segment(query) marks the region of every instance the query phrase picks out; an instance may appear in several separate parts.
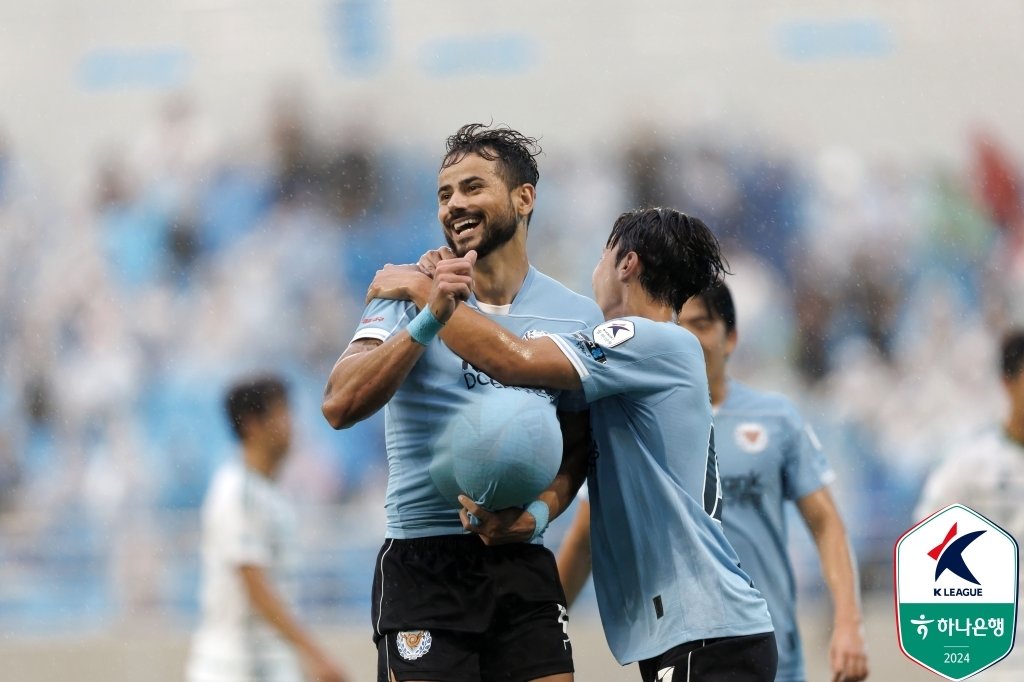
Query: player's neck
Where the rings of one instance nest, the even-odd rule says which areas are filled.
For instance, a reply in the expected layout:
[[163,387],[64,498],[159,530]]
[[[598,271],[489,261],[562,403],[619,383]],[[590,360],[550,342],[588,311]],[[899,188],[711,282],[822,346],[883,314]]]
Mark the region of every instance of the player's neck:
[[651,298],[638,282],[634,281],[623,285],[618,302],[603,311],[606,320],[622,317],[642,317],[657,322],[670,322],[674,323],[675,315],[671,306],[662,303]]
[[714,378],[709,378],[709,387],[711,403],[713,407],[720,407],[726,400],[728,396],[728,379],[723,373],[721,376]]
[[258,447],[252,444],[248,444],[243,446],[242,456],[245,466],[249,469],[268,479],[275,479],[279,467],[275,459]]
[[477,262],[474,268],[474,294],[478,301],[492,305],[506,305],[512,303],[522,287],[530,267],[525,245],[525,230],[521,230],[518,235],[491,253],[485,258]]
[[1004,429],[1008,438],[1020,445],[1024,448],[1024,415],[1011,415],[1010,419],[1004,424]]

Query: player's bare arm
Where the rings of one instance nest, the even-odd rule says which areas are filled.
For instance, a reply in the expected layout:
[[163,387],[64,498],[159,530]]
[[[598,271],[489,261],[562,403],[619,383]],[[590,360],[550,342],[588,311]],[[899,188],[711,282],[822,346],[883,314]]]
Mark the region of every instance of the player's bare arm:
[[331,371],[324,393],[322,411],[329,424],[336,429],[346,428],[372,415],[390,400],[426,348],[412,339],[408,332],[403,331],[384,342],[374,339],[357,339],[350,344]]
[[592,566],[592,553],[590,535],[590,503],[582,498],[575,516],[561,544],[557,559],[558,571],[566,597],[566,606],[571,608],[590,575]]
[[294,617],[267,577],[265,571],[261,566],[251,565],[242,565],[238,569],[250,601],[263,618],[300,652],[307,665],[312,679],[321,682],[345,682],[346,678],[340,669],[321,649]]
[[436,318],[446,324],[439,336],[451,350],[502,384],[575,390],[581,387],[579,376],[568,359],[549,338],[523,340],[492,321],[457,303],[468,298],[472,285],[472,273],[475,251],[462,258],[449,258],[437,261],[429,301],[423,298],[428,280],[419,269],[392,266],[379,271],[370,289],[370,295],[374,297],[413,301],[420,308],[429,304]]
[[856,580],[856,574],[845,528],[827,487],[818,490],[798,500],[797,506],[816,543],[822,567],[823,575],[832,597],[834,612],[834,625],[829,654],[834,681],[859,682],[868,676],[868,664]]
[[[427,347],[412,338],[407,329],[383,342],[372,339],[360,339],[352,342],[332,369],[324,394],[322,412],[331,426],[337,429],[348,427],[372,415],[391,399]],[[457,269],[449,267],[446,276],[432,280],[419,272],[415,267],[399,266],[387,266],[379,272],[394,274],[397,280],[409,276],[410,288],[380,284],[379,289],[393,299],[408,300],[408,290],[429,286],[431,293],[431,308],[436,318],[442,322],[446,321],[457,303],[470,295],[472,282],[472,262],[457,259],[466,264]]]

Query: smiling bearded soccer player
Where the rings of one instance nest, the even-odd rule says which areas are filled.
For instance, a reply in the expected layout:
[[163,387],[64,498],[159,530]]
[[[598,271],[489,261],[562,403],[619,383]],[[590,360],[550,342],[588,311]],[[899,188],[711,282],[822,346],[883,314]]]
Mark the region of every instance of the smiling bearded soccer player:
[[[378,557],[373,590],[373,622],[379,657],[378,679],[466,681],[497,680],[565,682],[572,679],[572,652],[566,633],[566,605],[552,554],[537,542],[549,516],[565,508],[582,482],[591,450],[585,400],[577,393],[507,388],[466,364],[441,343],[427,344],[432,328],[410,302],[371,301],[350,345],[330,374],[322,408],[334,428],[345,428],[385,405],[389,475],[386,502],[387,538]],[[595,304],[535,270],[527,261],[526,240],[538,177],[535,141],[507,128],[489,129],[477,124],[465,126],[450,138],[438,177],[438,215],[446,240],[458,254],[474,249],[480,254],[475,294],[468,303],[518,337],[539,328],[569,333],[593,325],[601,316]],[[530,517],[537,520],[534,542],[492,549],[462,528],[457,497],[463,490],[483,505],[495,508],[532,501]]]

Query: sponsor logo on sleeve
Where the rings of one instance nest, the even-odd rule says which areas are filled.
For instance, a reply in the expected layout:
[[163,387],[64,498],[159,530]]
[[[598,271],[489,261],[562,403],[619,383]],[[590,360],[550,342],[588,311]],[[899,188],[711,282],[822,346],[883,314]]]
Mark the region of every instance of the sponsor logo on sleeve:
[[603,350],[593,341],[582,332],[574,332],[571,337],[575,340],[576,347],[599,363],[603,364],[607,362],[607,357]]
[[629,320],[616,319],[604,323],[595,328],[594,335],[596,343],[605,348],[613,348],[622,344],[633,338],[635,334],[635,330],[634,323]]

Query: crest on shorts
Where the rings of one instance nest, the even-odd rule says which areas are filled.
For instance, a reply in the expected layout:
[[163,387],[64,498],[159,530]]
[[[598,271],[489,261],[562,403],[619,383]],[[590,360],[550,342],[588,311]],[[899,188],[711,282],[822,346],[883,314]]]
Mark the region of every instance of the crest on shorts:
[[762,424],[753,422],[739,424],[735,431],[735,439],[738,446],[744,451],[751,454],[756,454],[764,451],[768,444],[768,434],[766,429]]
[[406,660],[415,660],[420,658],[430,651],[432,642],[432,638],[429,630],[422,630],[418,631],[402,631],[397,633],[396,639],[399,655]]

